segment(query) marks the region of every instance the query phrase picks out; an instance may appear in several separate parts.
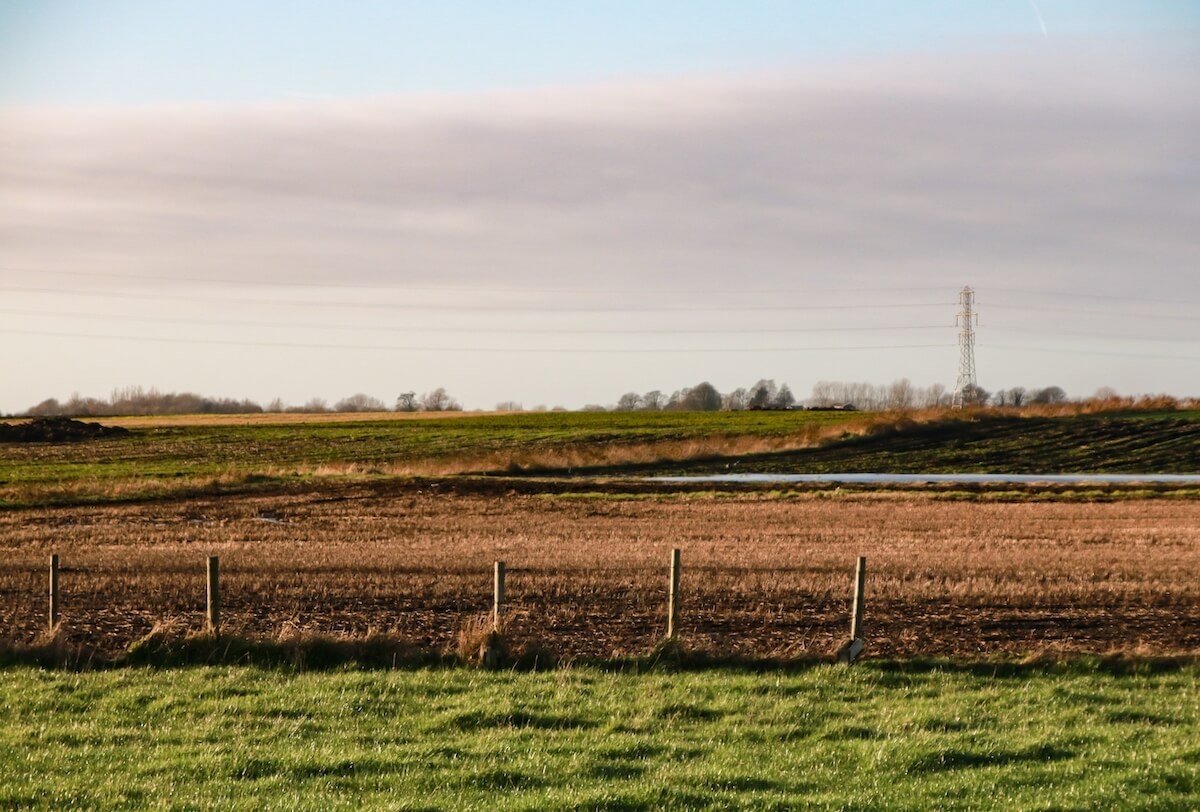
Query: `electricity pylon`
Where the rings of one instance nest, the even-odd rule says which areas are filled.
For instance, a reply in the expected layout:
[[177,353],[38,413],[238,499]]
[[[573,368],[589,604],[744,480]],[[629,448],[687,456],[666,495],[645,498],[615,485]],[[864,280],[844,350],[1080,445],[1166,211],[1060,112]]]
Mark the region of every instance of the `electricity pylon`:
[[975,400],[978,392],[974,354],[975,333],[974,328],[978,321],[978,315],[974,310],[974,291],[969,287],[964,287],[960,292],[960,311],[956,320],[959,331],[959,343],[960,355],[957,381],[952,400],[952,407],[958,409]]

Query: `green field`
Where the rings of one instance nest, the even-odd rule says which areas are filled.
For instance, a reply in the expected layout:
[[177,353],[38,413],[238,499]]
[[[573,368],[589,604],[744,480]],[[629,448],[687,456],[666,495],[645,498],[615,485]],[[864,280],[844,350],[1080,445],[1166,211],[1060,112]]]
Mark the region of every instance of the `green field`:
[[826,666],[791,672],[611,673],[582,669],[540,673],[487,673],[459,669],[379,672],[294,673],[239,667],[70,673],[15,668],[0,670],[0,808],[124,807],[284,809],[377,808],[420,809],[748,809],[991,808],[999,809],[1194,808],[1200,801],[1200,667],[1148,673],[1115,673],[1095,662],[1033,669],[873,664],[850,669]]
[[340,479],[381,479],[401,476],[471,474],[569,477],[725,473],[735,464],[738,472],[1025,473],[1194,473],[1200,470],[1200,412],[1121,412],[1053,417],[1019,416],[1008,413],[951,413],[924,423],[897,416],[834,412],[639,413],[535,413],[410,420],[373,420],[230,424],[181,421],[147,426],[133,420],[130,434],[75,444],[0,444],[0,507],[57,504],[268,490]]
[[861,417],[852,413],[809,412],[675,413],[535,413],[427,419],[232,425],[184,423],[142,427],[133,421],[130,435],[69,444],[0,444],[0,504],[56,503],[204,491],[217,485],[266,488],[319,476],[386,476],[403,469],[445,465],[450,472],[504,470],[527,459],[540,470],[578,454],[604,461],[614,449],[739,438],[781,439]]

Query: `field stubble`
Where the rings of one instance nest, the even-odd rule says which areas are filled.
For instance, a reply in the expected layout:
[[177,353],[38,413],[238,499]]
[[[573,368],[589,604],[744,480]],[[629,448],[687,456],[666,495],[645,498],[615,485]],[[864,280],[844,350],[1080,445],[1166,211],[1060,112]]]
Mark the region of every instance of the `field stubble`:
[[64,630],[71,639],[117,653],[166,620],[197,632],[203,621],[205,555],[221,556],[224,632],[272,638],[302,630],[355,637],[382,630],[403,636],[424,650],[452,650],[458,632],[489,610],[491,562],[507,561],[507,633],[561,656],[609,658],[642,654],[664,634],[669,548],[683,549],[681,636],[690,647],[746,658],[827,655],[846,635],[854,556],[868,556],[866,628],[870,655],[891,657],[1019,655],[1037,651],[1163,653],[1200,652],[1200,502],[1159,500],[1077,504],[1026,502],[995,504],[946,502],[909,494],[807,494],[794,499],[735,498],[563,499],[550,496],[443,495],[429,490],[388,493],[352,488],[340,493],[200,500],[0,513],[0,624],[17,643],[32,641],[46,624],[46,568],[50,552],[60,553]]

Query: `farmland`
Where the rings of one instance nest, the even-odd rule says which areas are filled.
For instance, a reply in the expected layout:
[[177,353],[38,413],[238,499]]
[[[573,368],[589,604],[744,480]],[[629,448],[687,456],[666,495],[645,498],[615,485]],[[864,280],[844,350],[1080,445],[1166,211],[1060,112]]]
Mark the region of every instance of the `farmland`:
[[[458,808],[995,808],[1194,807],[1200,788],[1200,500],[1191,486],[797,486],[646,482],[643,474],[742,471],[1196,471],[1196,415],[1174,412],[1049,417],[1003,415],[902,417],[837,414],[460,416],[432,419],[123,419],[131,433],[76,443],[0,445],[0,807]],[[507,562],[503,670],[468,668],[492,601],[492,562]],[[847,635],[854,559],[866,555],[865,659],[849,670],[827,664]],[[679,640],[663,647],[670,549],[682,550]],[[221,635],[205,632],[205,558],[221,557]],[[60,626],[48,635],[46,573],[51,552],[60,555]]]
[[68,444],[0,444],[0,507],[78,504],[285,490],[343,480],[459,475],[581,477],[726,472],[735,464],[738,471],[929,473],[984,471],[994,473],[1195,473],[1200,457],[1200,414],[1186,411],[1132,411],[1045,417],[999,412],[901,415],[866,415],[843,412],[644,413],[565,413],[458,416],[414,419],[398,415],[133,418],[103,420],[130,429],[129,435]]
[[618,659],[645,655],[664,634],[668,551],[681,547],[684,565],[681,634],[685,644],[718,657],[797,659],[826,656],[845,637],[854,556],[868,556],[867,622],[871,656],[890,658],[1023,656],[1037,651],[1187,653],[1200,649],[1200,502],[1191,499],[978,502],[940,499],[936,494],[820,491],[634,494],[594,492],[474,493],[423,480],[335,486],[298,494],[157,501],[140,504],[11,511],[0,514],[5,570],[0,574],[1,622],[28,643],[45,625],[45,566],[51,551],[62,555],[63,634],[115,655],[165,621],[173,621],[176,636],[200,631],[204,613],[203,557],[218,553],[222,566],[224,628],[229,634],[272,639],[303,632],[359,637],[385,631],[425,652],[453,651],[459,632],[490,609],[492,561],[509,564],[507,632],[513,641],[561,658]]

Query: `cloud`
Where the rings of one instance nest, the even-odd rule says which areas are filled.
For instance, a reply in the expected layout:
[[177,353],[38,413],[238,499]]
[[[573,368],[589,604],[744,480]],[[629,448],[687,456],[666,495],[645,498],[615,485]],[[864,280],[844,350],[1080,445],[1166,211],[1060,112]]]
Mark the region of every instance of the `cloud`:
[[7,109],[0,119],[0,281],[18,278],[17,269],[91,269],[180,276],[240,277],[264,282],[313,280],[529,284],[719,285],[733,274],[766,287],[894,282],[953,285],[1002,279],[1011,284],[1098,287],[1112,292],[1168,282],[1198,296],[1196,222],[1200,222],[1200,63],[1191,51],[1046,47],[1031,50],[872,61],[798,69],[790,74],[706,78],[493,94],[309,101],[255,106],[193,106],[120,109]]

